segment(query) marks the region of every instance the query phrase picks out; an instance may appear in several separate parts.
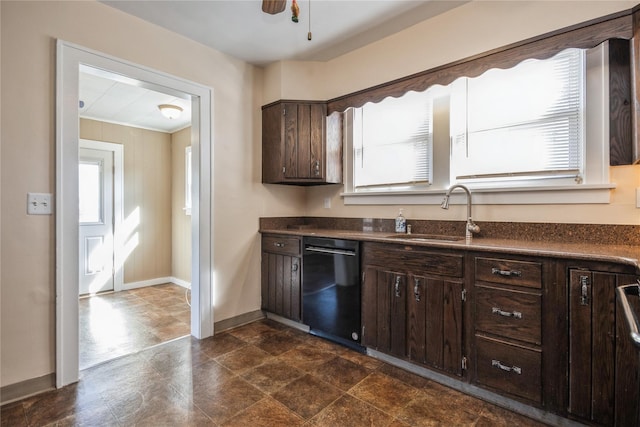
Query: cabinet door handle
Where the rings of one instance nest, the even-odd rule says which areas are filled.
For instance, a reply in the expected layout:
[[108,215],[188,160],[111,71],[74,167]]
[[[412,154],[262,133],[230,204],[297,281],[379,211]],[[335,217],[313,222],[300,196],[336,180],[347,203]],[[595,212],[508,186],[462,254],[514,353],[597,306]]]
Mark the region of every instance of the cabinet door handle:
[[580,276],[581,293],[580,298],[580,304],[583,305],[589,305],[589,293],[588,289],[589,281],[589,276]]
[[497,307],[493,307],[492,309],[492,313],[500,315],[500,316],[517,318],[518,319],[522,319],[522,313],[517,311],[504,311]]
[[320,175],[320,162],[317,160],[316,159],[314,166],[314,171],[315,175]]
[[506,277],[519,277],[523,276],[521,271],[513,270],[502,270],[496,267],[492,268],[492,274],[501,276]]
[[295,264],[292,264],[292,270],[293,272],[297,272],[299,267],[297,263],[293,263]]
[[395,286],[394,284],[395,292],[395,297],[399,297],[401,296],[400,291],[400,280],[401,280],[400,276],[396,276],[395,281]]
[[414,281],[414,294],[415,300],[416,302],[420,302],[421,298],[420,291],[420,280],[417,278],[415,278]]
[[492,362],[492,367],[495,367],[507,372],[513,372],[518,374],[522,374],[522,370],[520,367],[516,366],[508,366],[503,364],[498,360],[493,359]]

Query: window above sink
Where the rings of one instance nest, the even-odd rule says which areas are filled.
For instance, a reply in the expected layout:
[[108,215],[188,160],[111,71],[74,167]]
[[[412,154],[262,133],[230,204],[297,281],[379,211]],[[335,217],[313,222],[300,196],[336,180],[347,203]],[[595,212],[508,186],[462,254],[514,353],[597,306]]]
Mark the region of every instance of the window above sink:
[[[370,104],[346,111],[345,154],[345,204],[437,204],[450,184],[463,183],[473,191],[477,204],[535,204],[608,203],[613,185],[609,181],[609,43],[605,43],[591,50],[571,49],[545,60],[528,60],[509,70],[492,70],[474,79],[459,79],[446,87],[435,86],[420,94],[412,92],[400,98],[388,98],[375,105]],[[401,121],[397,117],[415,116],[417,111],[423,118],[404,123],[402,130],[393,131]],[[385,118],[385,108],[391,109]],[[386,144],[382,137],[388,135]]]

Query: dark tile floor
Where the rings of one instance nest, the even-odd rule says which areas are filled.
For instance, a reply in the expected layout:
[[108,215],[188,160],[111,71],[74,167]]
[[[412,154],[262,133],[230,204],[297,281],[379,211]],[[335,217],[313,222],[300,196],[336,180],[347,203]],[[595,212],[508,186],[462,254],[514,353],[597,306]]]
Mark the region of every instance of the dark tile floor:
[[161,343],[190,334],[190,308],[186,301],[185,288],[172,284],[163,284],[119,292],[102,294],[79,299],[79,318],[80,346],[79,365],[81,370],[126,354],[131,354]]
[[350,350],[268,320],[261,320],[200,341],[185,337],[84,370],[79,383],[3,406],[0,412],[2,426],[133,426],[328,426],[335,427],[368,426],[539,426],[539,423]]

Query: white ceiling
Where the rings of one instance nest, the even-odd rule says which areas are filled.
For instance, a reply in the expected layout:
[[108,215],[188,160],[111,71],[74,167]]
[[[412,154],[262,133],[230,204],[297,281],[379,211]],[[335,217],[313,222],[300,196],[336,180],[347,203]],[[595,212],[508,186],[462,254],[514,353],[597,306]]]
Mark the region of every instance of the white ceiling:
[[[91,119],[169,133],[173,133],[190,125],[191,121],[191,101],[162,93],[143,87],[139,83],[113,74],[83,66],[80,73],[79,84],[80,105],[79,114],[81,118]],[[158,107],[162,104],[172,104],[183,108],[182,114],[177,119],[168,119],[161,114]]]
[[[280,60],[326,61],[378,40],[465,3],[470,0],[297,0],[300,8],[299,23],[291,21],[291,0],[287,0],[285,11],[274,16],[261,11],[261,0],[214,0],[202,1],[180,0],[120,0],[101,2],[257,66],[262,66]],[[190,107],[188,101],[148,90],[133,82],[115,81],[109,75],[82,72],[80,80],[80,99],[86,104],[80,110],[80,116],[100,120],[168,132],[174,132],[190,124]],[[157,104],[173,103],[186,109],[180,119],[170,121],[159,114]],[[310,22],[312,41],[307,40]]]
[[[300,10],[299,23],[292,22],[290,6],[293,0],[287,0],[285,11],[274,16],[261,11],[262,0],[238,0],[178,1],[102,0],[103,3],[192,39],[215,49],[256,65],[263,65],[276,61],[289,59],[323,61],[328,60],[397,32],[469,1],[449,0],[297,0]],[[311,23],[312,41],[308,40],[309,23]]]

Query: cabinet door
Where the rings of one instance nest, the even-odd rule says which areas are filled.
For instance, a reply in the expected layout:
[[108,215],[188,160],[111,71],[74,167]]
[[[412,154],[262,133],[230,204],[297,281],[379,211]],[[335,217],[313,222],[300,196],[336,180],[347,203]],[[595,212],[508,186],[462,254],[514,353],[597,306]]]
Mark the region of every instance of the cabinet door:
[[375,267],[367,266],[365,270],[362,297],[362,321],[363,325],[362,338],[362,345],[401,357],[405,357],[406,311],[406,275],[387,271]]
[[324,152],[326,117],[326,108],[324,104],[286,103],[284,107],[284,133],[285,155],[285,179],[315,179],[322,180],[324,176]]
[[301,317],[300,302],[301,298],[300,289],[300,258],[291,256],[266,252],[263,252],[262,258],[262,308],[266,310],[292,320],[300,321]]
[[295,185],[311,185],[327,183],[340,183],[342,179],[342,115],[337,112],[328,117],[326,103],[308,101],[306,102],[278,102],[262,107],[262,182]]
[[462,347],[462,283],[416,275],[409,276],[407,303],[407,355],[411,360],[449,372],[461,375]]
[[571,269],[569,296],[570,319],[569,388],[569,412],[580,417],[602,424],[612,425],[614,417],[614,377],[615,355],[615,298],[616,274]]

